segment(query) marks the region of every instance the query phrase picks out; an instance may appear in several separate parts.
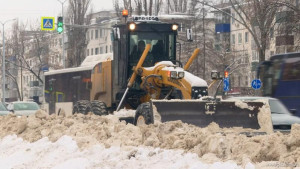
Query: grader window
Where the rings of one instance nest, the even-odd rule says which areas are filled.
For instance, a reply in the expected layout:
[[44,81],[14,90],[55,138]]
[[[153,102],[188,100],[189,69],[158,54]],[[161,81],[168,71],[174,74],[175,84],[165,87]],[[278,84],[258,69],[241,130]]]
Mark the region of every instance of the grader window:
[[129,62],[130,66],[135,66],[137,63],[143,52],[145,48],[146,44],[151,44],[151,48],[149,52],[143,65],[145,67],[149,67],[154,66],[155,63],[161,61],[175,60],[174,47],[174,34],[164,33],[159,33],[139,32],[132,32],[130,36],[129,48]]

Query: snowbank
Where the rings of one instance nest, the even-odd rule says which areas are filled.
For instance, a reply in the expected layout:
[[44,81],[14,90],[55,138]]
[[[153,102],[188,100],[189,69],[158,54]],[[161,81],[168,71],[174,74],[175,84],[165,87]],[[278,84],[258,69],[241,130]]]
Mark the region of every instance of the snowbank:
[[105,148],[105,146],[98,144],[90,147],[82,151],[77,146],[75,141],[70,136],[63,136],[55,142],[51,142],[46,138],[41,139],[33,143],[26,142],[14,135],[7,136],[0,141],[0,169],[11,168],[42,168],[65,169],[70,168],[74,169],[85,168],[91,169],[96,168],[126,168],[130,169],[135,168],[147,168],[151,169],[168,168],[176,168],[180,169],[191,168],[243,168],[237,166],[237,164],[231,161],[225,162],[219,162],[212,164],[206,164],[202,162],[196,154],[190,153],[185,153],[181,150],[163,150],[159,148],[143,147],[115,147]]
[[[12,135],[16,135],[19,137],[12,136],[8,137],[21,143],[27,145],[37,141],[43,141],[46,136],[49,140],[47,140],[42,149],[52,149],[47,147],[50,143],[49,141],[59,144],[62,137],[69,136],[76,142],[79,150],[76,149],[76,153],[80,150],[93,152],[92,150],[95,145],[103,145],[105,149],[113,149],[117,147],[124,149],[135,147],[148,146],[154,148],[176,150],[181,150],[186,153],[194,153],[206,163],[214,163],[222,161],[234,160],[239,165],[245,166],[250,162],[259,164],[256,165],[267,165],[262,161],[271,161],[280,162],[280,164],[291,164],[300,166],[300,125],[294,125],[290,134],[285,135],[281,133],[276,133],[265,135],[250,137],[232,132],[220,132],[217,124],[213,123],[206,128],[201,128],[183,123],[180,121],[176,121],[164,123],[157,123],[152,125],[139,127],[121,122],[114,115],[102,116],[77,114],[73,116],[64,116],[48,115],[41,111],[32,116],[19,118],[13,115],[4,116],[0,116],[0,139],[3,139],[0,146],[2,146],[2,142],[6,140],[5,136]],[[75,158],[74,161],[86,160],[90,158]],[[169,157],[158,157],[159,161],[165,158],[172,158],[173,154]],[[18,146],[11,148],[18,151]],[[173,159],[173,164],[179,160]],[[29,142],[22,142],[20,138]],[[186,168],[194,167],[190,165]],[[6,152],[13,151],[8,149]],[[112,154],[111,158],[115,158]]]

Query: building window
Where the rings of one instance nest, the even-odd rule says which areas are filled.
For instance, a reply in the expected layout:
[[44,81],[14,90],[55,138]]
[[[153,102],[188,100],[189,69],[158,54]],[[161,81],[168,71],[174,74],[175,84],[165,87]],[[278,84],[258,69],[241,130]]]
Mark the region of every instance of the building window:
[[86,35],[86,39],[89,40],[90,36],[89,38],[89,33],[91,32],[87,31]]
[[95,48],[95,55],[99,54],[99,48]]
[[100,54],[103,54],[103,47],[100,47]]
[[98,30],[95,30],[95,39],[98,39]]
[[245,43],[248,43],[248,32],[245,32]]
[[238,36],[238,43],[241,44],[242,42],[242,33],[239,33]]
[[108,53],[108,46],[106,46],[105,54],[106,53]]
[[232,34],[232,44],[235,44],[235,34]]
[[100,29],[100,38],[104,37],[103,36],[103,29]]
[[89,56],[89,49],[87,49],[86,57],[87,56]]
[[232,24],[236,23],[235,22],[235,13],[232,13]]
[[94,30],[91,30],[91,39],[93,39]]
[[249,84],[248,80],[248,76],[246,76],[245,79],[245,85],[248,86]]
[[256,51],[252,51],[252,62],[257,61],[258,61],[258,53]]
[[94,52],[92,47],[91,51],[91,55],[94,55]]
[[112,45],[110,45],[110,53],[112,53]]
[[274,36],[274,28],[272,28],[274,27],[270,28],[270,32],[269,35],[270,33],[270,38],[273,38]]

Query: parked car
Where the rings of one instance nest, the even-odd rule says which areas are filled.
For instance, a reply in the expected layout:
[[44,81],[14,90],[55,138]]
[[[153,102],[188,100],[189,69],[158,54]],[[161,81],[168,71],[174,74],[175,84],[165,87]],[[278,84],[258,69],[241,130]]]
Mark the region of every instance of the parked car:
[[292,115],[286,107],[281,102],[281,101],[275,98],[265,97],[250,97],[252,96],[246,97],[236,97],[228,98],[228,100],[237,99],[243,101],[249,101],[262,100],[266,100],[269,104],[270,105],[272,121],[274,130],[282,130],[282,131],[291,129],[291,125],[296,123],[300,124],[300,118],[296,116]]
[[25,116],[23,115],[27,116],[33,114],[35,114],[36,111],[40,109],[40,108],[38,104],[34,102],[24,101],[16,101],[18,102],[13,102],[9,103],[9,105],[7,107],[8,110],[13,113],[17,115],[18,116]]
[[5,105],[5,103],[4,105],[1,101],[0,104],[0,115],[5,115],[9,114],[9,112]]

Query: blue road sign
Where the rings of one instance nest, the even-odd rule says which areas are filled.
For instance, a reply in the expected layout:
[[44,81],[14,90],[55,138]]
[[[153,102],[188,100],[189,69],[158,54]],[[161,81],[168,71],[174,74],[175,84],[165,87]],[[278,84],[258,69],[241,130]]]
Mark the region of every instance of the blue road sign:
[[251,83],[252,88],[256,90],[261,88],[262,82],[261,84],[261,80],[257,79],[254,79]]
[[54,26],[55,22],[54,17],[42,17],[41,20],[42,20],[41,23],[41,29],[44,30],[54,30],[55,28],[55,24]]
[[224,78],[223,84],[223,88],[225,92],[229,91],[229,78],[227,77],[228,78]]

